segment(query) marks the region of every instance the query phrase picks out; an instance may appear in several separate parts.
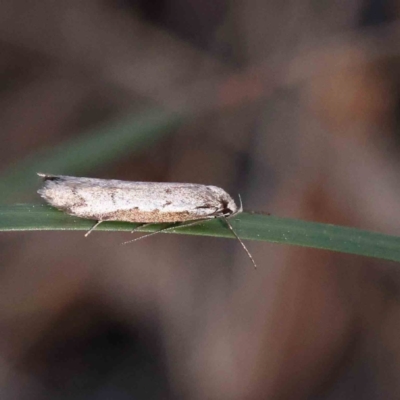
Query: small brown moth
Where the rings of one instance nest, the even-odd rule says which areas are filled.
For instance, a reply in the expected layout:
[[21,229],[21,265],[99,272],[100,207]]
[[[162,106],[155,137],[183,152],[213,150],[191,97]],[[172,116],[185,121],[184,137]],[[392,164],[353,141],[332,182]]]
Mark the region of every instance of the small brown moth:
[[87,237],[102,221],[122,221],[136,223],[142,223],[133,232],[139,228],[159,223],[172,223],[183,222],[181,225],[168,227],[127,242],[133,242],[163,231],[196,224],[215,218],[223,219],[231,231],[238,240],[256,268],[254,259],[227,219],[243,211],[242,206],[238,207],[228,193],[219,187],[206,185],[183,183],[167,183],[135,182],[52,175],[37,173],[44,179],[44,185],[38,192],[49,204],[69,214],[82,218],[97,220],[96,224],[86,233]]

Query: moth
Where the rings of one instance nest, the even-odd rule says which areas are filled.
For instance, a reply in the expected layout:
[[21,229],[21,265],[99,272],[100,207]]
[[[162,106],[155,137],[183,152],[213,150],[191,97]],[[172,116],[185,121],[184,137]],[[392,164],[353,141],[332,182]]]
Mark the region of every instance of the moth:
[[85,235],[86,237],[100,224],[105,221],[123,221],[141,224],[132,231],[133,232],[140,228],[154,224],[165,223],[182,223],[177,226],[170,226],[124,243],[136,241],[160,232],[201,223],[207,220],[218,218],[223,220],[245,250],[256,269],[256,264],[252,256],[227,219],[243,212],[242,203],[239,208],[230,195],[220,188],[215,186],[186,183],[168,183],[136,182],[53,175],[38,173],[44,182],[43,186],[38,192],[48,204],[73,216],[97,221]]

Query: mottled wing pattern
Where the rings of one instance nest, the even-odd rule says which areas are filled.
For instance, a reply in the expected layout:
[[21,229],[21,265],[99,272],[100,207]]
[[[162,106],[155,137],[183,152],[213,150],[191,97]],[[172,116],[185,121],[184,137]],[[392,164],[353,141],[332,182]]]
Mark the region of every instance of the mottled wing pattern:
[[38,192],[49,204],[70,214],[85,218],[101,220],[116,220],[134,222],[173,222],[209,218],[220,214],[228,202],[233,201],[226,192],[218,187],[194,184],[174,183],[131,182],[116,180],[109,180],[63,176],[41,175],[44,179],[44,187]]

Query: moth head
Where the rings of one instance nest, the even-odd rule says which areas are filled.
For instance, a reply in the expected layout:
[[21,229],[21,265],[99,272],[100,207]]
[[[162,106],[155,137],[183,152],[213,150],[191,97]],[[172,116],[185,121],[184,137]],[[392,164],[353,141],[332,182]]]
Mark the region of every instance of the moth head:
[[222,189],[218,187],[212,186],[208,186],[208,189],[212,192],[212,196],[217,200],[219,204],[218,209],[215,214],[216,217],[220,217],[223,216],[228,217],[232,216],[242,211],[242,208],[237,206],[235,202],[227,192]]
[[221,212],[225,217],[228,217],[236,214],[241,211],[241,207],[240,209],[236,204],[233,199],[228,196],[225,196],[220,199],[222,207]]

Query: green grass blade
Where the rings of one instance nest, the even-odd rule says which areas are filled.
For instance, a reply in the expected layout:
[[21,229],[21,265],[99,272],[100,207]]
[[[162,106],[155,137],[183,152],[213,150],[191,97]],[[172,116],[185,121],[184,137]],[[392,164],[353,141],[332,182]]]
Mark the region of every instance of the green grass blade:
[[[255,240],[317,248],[396,261],[400,261],[400,237],[391,236],[357,229],[338,226],[256,214],[243,213],[230,220],[241,239]],[[0,206],[0,231],[56,230],[87,230],[93,225],[93,221],[85,220],[69,216],[48,206],[42,205],[13,205],[11,206]],[[233,238],[232,234],[222,220],[212,220],[190,227],[178,229],[169,232],[184,234]],[[100,225],[98,230],[117,231],[129,231],[138,225],[134,224],[115,222],[108,222]],[[150,232],[160,229],[163,225],[158,225],[142,230],[146,232]]]
[[181,115],[157,111],[153,111],[142,115],[137,115],[109,123],[105,126],[90,131],[52,148],[44,149],[10,167],[0,175],[0,200],[4,202],[19,193],[34,189],[38,182],[35,178],[36,172],[69,175],[81,175],[97,166],[102,165],[131,153],[135,153],[152,144],[178,124],[181,120]]

